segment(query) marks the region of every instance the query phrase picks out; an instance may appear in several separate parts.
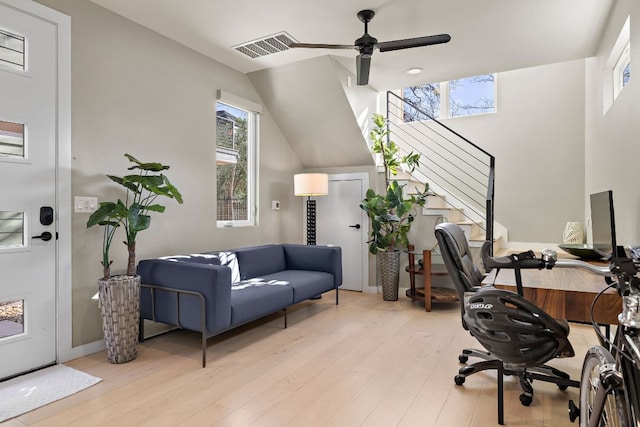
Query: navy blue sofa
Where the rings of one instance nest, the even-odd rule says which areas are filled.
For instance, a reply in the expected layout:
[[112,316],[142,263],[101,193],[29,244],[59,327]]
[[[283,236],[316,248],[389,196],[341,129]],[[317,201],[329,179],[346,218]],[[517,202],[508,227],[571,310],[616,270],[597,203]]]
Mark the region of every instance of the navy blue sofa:
[[206,339],[246,323],[279,311],[284,311],[284,319],[286,328],[286,308],[301,301],[316,297],[328,291],[336,289],[336,306],[338,302],[338,289],[342,282],[342,257],[340,247],[277,244],[242,248],[229,251],[219,251],[197,254],[172,256],[140,261],[137,270],[142,282],[140,312],[140,342],[144,338],[143,318],[202,333],[202,364],[206,366]]

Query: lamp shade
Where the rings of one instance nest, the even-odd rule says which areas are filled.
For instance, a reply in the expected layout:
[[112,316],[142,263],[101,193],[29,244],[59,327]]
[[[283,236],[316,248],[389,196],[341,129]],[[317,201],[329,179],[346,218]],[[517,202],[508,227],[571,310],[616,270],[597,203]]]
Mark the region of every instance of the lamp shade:
[[328,175],[323,173],[305,173],[294,175],[294,195],[299,196],[313,196],[328,195]]

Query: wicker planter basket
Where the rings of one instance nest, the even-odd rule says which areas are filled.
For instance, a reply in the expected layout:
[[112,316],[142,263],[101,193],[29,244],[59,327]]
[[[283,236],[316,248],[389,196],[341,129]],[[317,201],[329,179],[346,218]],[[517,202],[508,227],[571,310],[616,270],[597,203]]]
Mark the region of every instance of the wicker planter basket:
[[108,359],[112,363],[125,363],[135,359],[137,355],[139,324],[140,286],[140,276],[122,276],[113,276],[108,280],[98,279],[99,293],[99,301],[103,322],[103,329]]
[[388,301],[398,301],[400,261],[400,251],[393,251],[379,252],[377,255],[377,263],[379,271],[379,277],[382,289],[383,296],[383,300]]

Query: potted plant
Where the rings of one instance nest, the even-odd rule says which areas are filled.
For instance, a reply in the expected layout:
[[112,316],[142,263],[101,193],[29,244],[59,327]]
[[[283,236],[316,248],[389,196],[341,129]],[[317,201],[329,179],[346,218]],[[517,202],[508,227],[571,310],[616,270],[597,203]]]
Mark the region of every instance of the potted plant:
[[[124,154],[134,165],[127,169],[139,172],[121,177],[106,175],[113,181],[124,187],[126,191],[125,200],[119,199],[115,202],[101,202],[98,209],[91,215],[87,223],[87,228],[99,225],[104,227],[102,254],[103,277],[98,280],[99,294],[99,303],[103,320],[103,328],[109,361],[113,363],[123,363],[135,359],[137,355],[139,320],[140,277],[136,273],[136,240],[138,233],[149,228],[151,220],[150,212],[163,213],[166,207],[155,203],[156,199],[161,196],[174,199],[179,203],[183,202],[181,194],[162,172],[170,168],[159,163],[142,163],[129,154]],[[116,232],[121,226],[126,236],[124,243],[128,251],[128,260],[126,274],[111,276],[110,247]]]
[[399,148],[391,139],[385,118],[381,115],[375,113],[373,120],[375,127],[370,133],[370,138],[373,143],[372,152],[380,156],[384,167],[385,183],[385,193],[379,194],[372,189],[368,189],[365,199],[361,200],[360,206],[367,214],[370,220],[371,229],[369,236],[369,252],[377,256],[377,263],[379,270],[384,300],[397,300],[398,296],[400,261],[400,250],[406,248],[409,242],[407,237],[415,217],[417,206],[424,207],[429,188],[427,183],[423,190],[414,194],[405,194],[404,185],[399,184],[396,180],[391,180],[392,176],[396,176],[400,167],[411,174],[419,164],[420,154],[411,152],[401,157]]

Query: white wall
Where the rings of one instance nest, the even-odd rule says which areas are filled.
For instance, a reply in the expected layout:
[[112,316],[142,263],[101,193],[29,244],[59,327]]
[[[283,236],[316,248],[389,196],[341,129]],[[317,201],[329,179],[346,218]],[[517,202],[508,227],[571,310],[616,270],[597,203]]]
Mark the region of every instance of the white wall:
[[[113,200],[120,196],[119,189],[106,178],[105,174],[124,175],[129,164],[123,153],[129,153],[143,161],[158,161],[171,166],[167,174],[185,197],[183,206],[167,199],[165,214],[153,216],[151,229],[140,234],[137,246],[138,259],[170,254],[222,249],[263,243],[302,242],[302,209],[293,195],[293,174],[302,166],[266,108],[261,118],[259,181],[259,227],[217,229],[215,219],[216,200],[215,179],[215,111],[216,91],[220,89],[258,103],[262,102],[246,76],[92,3],[87,0],[40,0],[44,4],[72,17],[72,195],[96,196],[102,201]],[[102,230],[98,228],[86,229],[87,214],[73,214],[73,223],[73,346],[103,339],[97,301],[90,299],[97,291],[96,280],[100,274]],[[113,243],[114,273],[125,270],[126,250],[120,243],[124,236],[118,235]],[[271,210],[271,200],[280,200],[281,210]]]
[[[638,151],[640,133],[640,3],[635,0],[618,0],[614,5],[596,56],[586,61],[586,150],[585,173],[585,197],[584,201],[586,214],[589,217],[589,194],[613,189],[616,220],[617,241],[619,245],[640,244],[640,194],[637,172],[640,168],[640,155]],[[603,92],[608,89],[603,83],[611,50],[628,15],[630,18],[631,56],[631,80],[607,111],[603,114]]]
[[494,156],[496,160],[495,193],[495,215],[498,222],[508,228],[510,242],[561,242],[563,228],[567,221],[583,221],[584,215],[584,60],[573,61],[498,73],[497,82],[497,112],[493,114],[445,119],[442,122]]

